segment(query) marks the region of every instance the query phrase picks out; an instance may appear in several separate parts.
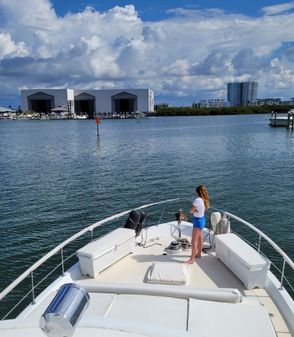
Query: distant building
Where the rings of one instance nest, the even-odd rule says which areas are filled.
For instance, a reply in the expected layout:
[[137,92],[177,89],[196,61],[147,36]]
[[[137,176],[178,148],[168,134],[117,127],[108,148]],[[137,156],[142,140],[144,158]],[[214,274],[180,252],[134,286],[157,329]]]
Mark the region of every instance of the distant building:
[[281,105],[294,105],[294,100],[292,97],[290,100],[286,101],[281,101]]
[[198,102],[194,102],[192,105],[192,107],[203,107],[207,108],[216,107],[218,108],[231,106],[231,103],[222,99],[209,99],[207,100],[199,100]]
[[257,105],[281,105],[281,101],[282,102],[281,98],[264,98],[262,99],[257,99]]
[[246,106],[256,104],[258,88],[258,82],[253,82],[249,81],[251,82],[243,82],[239,83],[239,82],[228,83],[227,86],[227,93],[228,101],[234,106]]
[[290,100],[284,101],[283,102],[281,98],[265,98],[261,99],[257,99],[257,105],[294,105],[294,100],[292,97]]
[[98,90],[83,90],[61,89],[30,89],[28,90],[21,90],[22,106],[24,111],[28,111],[28,110],[41,113],[48,113],[53,109],[59,107],[65,107],[69,113],[86,114],[90,117],[94,117],[97,113],[130,113],[138,111],[143,112],[154,112],[154,92],[149,89],[120,89]]

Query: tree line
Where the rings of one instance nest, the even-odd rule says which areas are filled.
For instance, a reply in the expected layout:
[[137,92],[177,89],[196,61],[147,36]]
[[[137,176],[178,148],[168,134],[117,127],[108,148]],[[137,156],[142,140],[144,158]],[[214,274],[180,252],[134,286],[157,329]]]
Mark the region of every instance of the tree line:
[[273,111],[279,113],[285,113],[294,108],[293,106],[287,105],[263,105],[261,106],[247,106],[225,107],[210,107],[206,108],[202,107],[158,107],[156,111],[156,116],[192,116],[225,115],[253,114],[268,114]]

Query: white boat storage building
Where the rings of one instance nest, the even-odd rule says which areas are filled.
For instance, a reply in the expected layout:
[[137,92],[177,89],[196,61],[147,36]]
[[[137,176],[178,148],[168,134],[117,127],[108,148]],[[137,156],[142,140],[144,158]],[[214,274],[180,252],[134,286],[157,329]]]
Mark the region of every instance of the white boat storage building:
[[56,89],[27,89],[21,91],[22,105],[24,111],[31,111],[48,113],[52,109],[60,106],[67,107],[69,112],[79,114],[87,114],[92,117],[99,113],[130,113],[138,111],[143,112],[154,112],[154,92],[149,89],[124,89],[90,90]]

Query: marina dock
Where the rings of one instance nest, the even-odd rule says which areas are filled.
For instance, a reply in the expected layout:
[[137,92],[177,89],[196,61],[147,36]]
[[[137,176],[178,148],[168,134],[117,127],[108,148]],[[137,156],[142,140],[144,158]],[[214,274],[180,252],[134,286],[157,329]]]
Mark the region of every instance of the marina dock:
[[277,112],[272,112],[271,116],[269,120],[269,125],[273,127],[286,127],[293,130],[294,128],[294,111],[292,108],[288,113],[284,114],[277,114]]

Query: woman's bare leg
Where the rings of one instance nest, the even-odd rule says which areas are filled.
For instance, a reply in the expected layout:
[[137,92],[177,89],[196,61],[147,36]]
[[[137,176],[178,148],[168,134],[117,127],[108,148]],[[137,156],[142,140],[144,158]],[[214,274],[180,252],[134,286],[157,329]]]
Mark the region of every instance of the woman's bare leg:
[[193,228],[192,232],[191,245],[192,250],[190,259],[187,261],[185,262],[189,264],[193,264],[194,263],[197,252],[197,230],[198,230],[197,228]]
[[197,228],[198,232],[197,230],[197,252],[196,257],[199,258],[201,257],[201,254],[203,246],[202,231],[202,230]]

